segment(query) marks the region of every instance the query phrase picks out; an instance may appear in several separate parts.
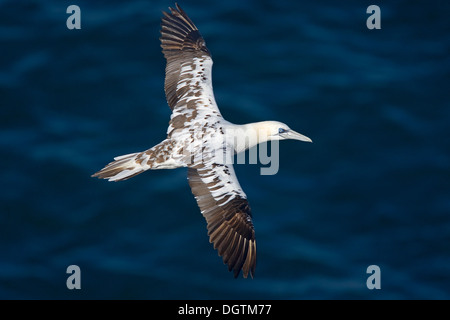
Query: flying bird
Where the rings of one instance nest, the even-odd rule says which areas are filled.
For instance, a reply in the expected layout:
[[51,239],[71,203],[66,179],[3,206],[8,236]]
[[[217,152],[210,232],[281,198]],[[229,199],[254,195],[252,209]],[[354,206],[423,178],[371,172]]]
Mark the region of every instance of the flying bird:
[[230,123],[223,118],[215,101],[212,84],[212,58],[203,38],[195,25],[179,5],[175,4],[175,8],[169,8],[170,12],[163,12],[160,40],[163,54],[167,62],[165,72],[165,93],[168,104],[172,111],[166,139],[148,150],[115,157],[113,161],[91,176],[114,181],[120,181],[128,179],[150,169],[172,169],[187,166],[189,184],[202,214],[206,220],[209,239],[229,269],[237,277],[242,269],[244,279],[250,275],[253,279],[256,263],[256,240],[251,211],[246,195],[242,189],[235,174],[232,162],[228,161],[226,154],[237,154],[265,141],[292,139],[311,142],[309,138],[290,129],[286,124],[275,121],[268,121],[239,125]]

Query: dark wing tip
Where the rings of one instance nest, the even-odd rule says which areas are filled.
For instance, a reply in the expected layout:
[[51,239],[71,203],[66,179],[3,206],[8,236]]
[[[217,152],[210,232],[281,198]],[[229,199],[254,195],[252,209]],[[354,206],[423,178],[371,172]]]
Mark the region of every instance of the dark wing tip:
[[222,254],[224,263],[228,264],[229,269],[233,269],[235,278],[237,278],[242,269],[244,279],[247,278],[249,274],[253,279],[256,262],[256,244],[254,228],[251,217],[251,211],[248,205],[247,199],[240,199],[238,198],[231,201],[235,203],[226,209],[231,217],[226,217],[224,222],[229,228],[229,233],[234,235],[239,238],[238,244],[234,246],[233,241],[228,241],[227,248]]
[[212,196],[208,187],[202,180],[197,170],[189,167],[188,174],[189,184],[203,215],[206,219],[209,238],[210,241],[227,266],[229,271],[233,271],[234,277],[237,278],[242,270],[244,279],[250,275],[253,279],[256,265],[256,244],[254,228],[251,217],[251,211],[247,199],[237,196],[222,205],[216,200]]
[[[222,257],[224,264],[228,265],[228,270],[233,272],[235,278],[237,278],[242,270],[244,279],[249,275],[253,278],[256,265],[256,244],[254,228],[250,218],[249,213],[241,211],[229,211],[225,214],[218,211],[213,216],[206,216],[207,222],[208,234],[210,238],[210,242],[214,244],[214,248],[218,251],[218,255]],[[225,216],[232,216],[230,219]],[[229,208],[224,210],[230,210]]]
[[203,38],[195,25],[182,8],[176,3],[174,8],[169,7],[170,13],[163,11],[163,16],[161,20],[161,35],[160,40],[164,55],[167,58],[174,54],[187,51],[195,51],[205,53],[210,55]]

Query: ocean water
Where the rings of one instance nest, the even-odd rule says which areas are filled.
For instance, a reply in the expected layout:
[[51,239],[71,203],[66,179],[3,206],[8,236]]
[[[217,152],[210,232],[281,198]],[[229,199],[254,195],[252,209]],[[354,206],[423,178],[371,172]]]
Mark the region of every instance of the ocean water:
[[[290,141],[280,142],[280,167],[277,175],[260,176],[260,165],[235,165],[237,176],[250,201],[258,244],[258,257],[255,279],[233,278],[208,242],[205,222],[190,191],[184,169],[151,171],[117,184],[89,177],[118,155],[145,150],[164,139],[170,112],[162,89],[165,64],[159,45],[160,12],[175,4],[169,1],[23,1],[1,0],[0,5],[0,150],[1,154],[0,233],[0,299],[450,299],[450,29],[448,1],[379,1],[375,3],[356,1],[178,1],[203,34],[214,60],[214,94],[225,118],[238,124],[269,119],[285,122],[292,128],[312,138],[313,144]],[[66,8],[73,3],[81,8],[81,30],[68,30]],[[381,30],[371,30],[366,27],[368,5],[377,4],[381,10]],[[81,290],[69,290],[66,285],[69,265],[81,267]],[[380,267],[381,289],[369,290],[366,284],[370,264]]]

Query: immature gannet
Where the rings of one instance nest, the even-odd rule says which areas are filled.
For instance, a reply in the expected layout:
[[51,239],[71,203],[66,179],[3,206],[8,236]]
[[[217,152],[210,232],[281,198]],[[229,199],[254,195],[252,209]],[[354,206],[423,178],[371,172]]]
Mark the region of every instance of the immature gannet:
[[235,125],[225,120],[220,113],[214,97],[211,79],[211,74],[213,61],[204,41],[197,28],[184,11],[176,3],[176,9],[170,8],[170,13],[163,12],[161,27],[161,47],[166,60],[165,93],[168,104],[172,111],[166,139],[152,148],[145,151],[115,157],[114,161],[92,176],[113,181],[125,180],[150,169],[170,169],[182,167],[188,167],[188,181],[202,214],[206,219],[210,241],[228,266],[229,271],[233,270],[235,278],[239,275],[241,268],[245,279],[249,273],[253,279],[256,262],[256,244],[254,228],[251,217],[251,212],[246,195],[241,188],[234,171],[232,163],[220,155],[227,153],[239,153],[259,143],[274,140],[294,139],[311,142],[309,138],[292,130],[285,124],[274,121],[267,121],[242,125]]

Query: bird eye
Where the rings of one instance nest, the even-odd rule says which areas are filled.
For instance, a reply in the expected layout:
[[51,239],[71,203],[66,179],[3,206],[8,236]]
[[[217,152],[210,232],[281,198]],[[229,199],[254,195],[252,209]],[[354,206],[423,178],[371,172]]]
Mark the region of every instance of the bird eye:
[[286,133],[284,132],[288,131],[282,128],[279,128],[278,132],[280,133],[278,134]]

